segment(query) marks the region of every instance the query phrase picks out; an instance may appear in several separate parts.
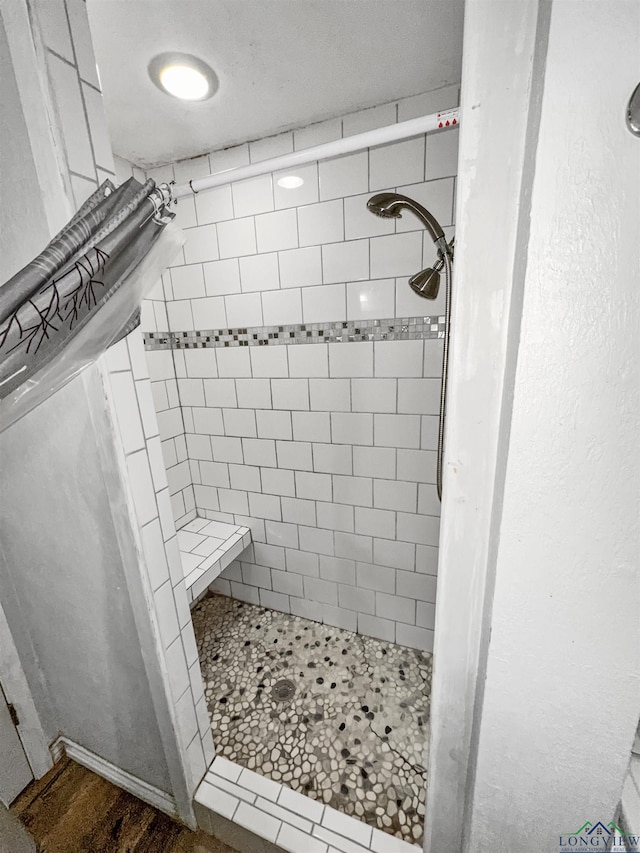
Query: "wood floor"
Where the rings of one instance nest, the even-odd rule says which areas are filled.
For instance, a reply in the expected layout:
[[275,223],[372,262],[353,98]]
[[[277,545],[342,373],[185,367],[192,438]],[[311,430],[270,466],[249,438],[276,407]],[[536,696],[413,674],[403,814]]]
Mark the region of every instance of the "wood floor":
[[65,757],[42,779],[31,784],[12,805],[11,810],[25,825],[43,853],[234,853],[232,848],[200,832],[194,833],[139,800]]

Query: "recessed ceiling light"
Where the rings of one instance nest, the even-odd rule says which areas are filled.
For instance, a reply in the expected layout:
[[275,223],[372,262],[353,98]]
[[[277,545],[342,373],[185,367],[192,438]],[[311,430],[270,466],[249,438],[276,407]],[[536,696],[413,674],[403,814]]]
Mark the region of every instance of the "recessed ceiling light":
[[163,91],[181,100],[198,101],[208,99],[218,90],[218,79],[214,72],[206,63],[189,54],[172,52],[158,55],[149,63],[148,70],[150,77],[154,84]]
[[292,175],[288,175],[280,178],[277,181],[278,186],[287,189],[294,189],[298,188],[303,185],[304,181],[301,177]]
[[209,84],[205,76],[196,69],[182,65],[169,65],[160,72],[160,81],[163,87],[171,94],[178,98],[186,100],[201,100],[208,94]]

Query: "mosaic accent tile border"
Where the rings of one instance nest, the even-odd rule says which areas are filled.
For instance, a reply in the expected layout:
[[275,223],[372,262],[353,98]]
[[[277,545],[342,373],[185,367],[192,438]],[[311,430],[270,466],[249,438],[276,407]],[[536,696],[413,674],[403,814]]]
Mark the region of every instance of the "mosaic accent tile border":
[[445,330],[445,316],[423,316],[418,317],[357,321],[343,321],[309,324],[300,324],[209,330],[143,332],[146,350],[185,349],[227,347],[333,343],[369,341],[429,339],[443,338]]

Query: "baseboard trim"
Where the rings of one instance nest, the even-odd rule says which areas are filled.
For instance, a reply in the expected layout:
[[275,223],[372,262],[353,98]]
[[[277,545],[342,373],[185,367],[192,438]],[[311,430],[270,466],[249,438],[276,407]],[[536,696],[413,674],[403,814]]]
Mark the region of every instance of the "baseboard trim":
[[114,765],[96,754],[65,737],[61,736],[51,745],[50,750],[55,763],[64,755],[75,761],[110,782],[141,800],[173,818],[178,818],[177,806],[173,797]]

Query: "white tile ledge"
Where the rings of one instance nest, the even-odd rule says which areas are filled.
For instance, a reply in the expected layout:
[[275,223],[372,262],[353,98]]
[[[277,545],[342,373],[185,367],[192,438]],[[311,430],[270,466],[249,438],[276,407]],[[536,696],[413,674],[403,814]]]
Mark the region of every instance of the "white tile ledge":
[[305,796],[222,757],[215,757],[194,798],[199,805],[242,826],[258,836],[274,843],[288,853],[395,853],[418,853],[422,848],[376,829],[361,821]]
[[252,543],[251,528],[196,517],[178,528],[177,536],[188,599],[191,607],[197,600],[230,563],[234,560]]

